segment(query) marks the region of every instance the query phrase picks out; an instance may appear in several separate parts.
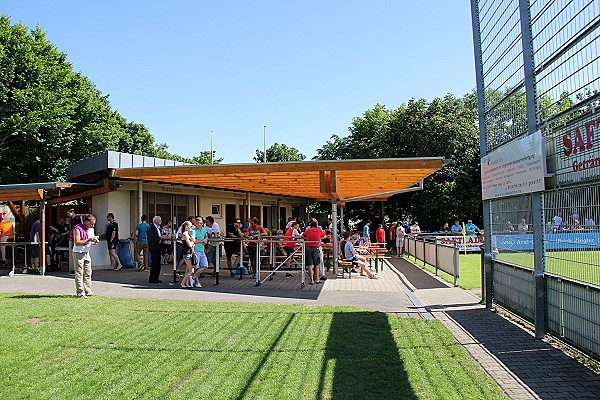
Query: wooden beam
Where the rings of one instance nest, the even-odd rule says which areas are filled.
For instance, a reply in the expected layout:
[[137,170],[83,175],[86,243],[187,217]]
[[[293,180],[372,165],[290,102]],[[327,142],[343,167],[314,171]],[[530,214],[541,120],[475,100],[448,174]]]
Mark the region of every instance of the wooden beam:
[[117,190],[115,187],[109,187],[105,186],[105,187],[98,188],[79,193],[67,196],[55,198],[46,202],[50,205],[58,204],[74,200],[88,198],[93,196],[110,192]]
[[24,208],[23,206],[20,212],[19,212],[13,202],[14,201],[8,201],[9,208],[10,208],[14,216],[21,222],[25,221],[24,220]]

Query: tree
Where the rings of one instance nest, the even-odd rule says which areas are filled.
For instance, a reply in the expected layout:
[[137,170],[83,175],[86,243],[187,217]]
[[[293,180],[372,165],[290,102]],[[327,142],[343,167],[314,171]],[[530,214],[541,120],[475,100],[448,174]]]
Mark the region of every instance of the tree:
[[[377,103],[372,110],[365,111],[362,117],[354,118],[347,137],[334,136],[318,150],[316,160],[422,157],[442,156],[450,160],[449,164],[425,180],[423,191],[394,195],[385,203],[385,213],[393,220],[415,219],[427,230],[437,229],[441,221],[449,221],[457,217],[463,218],[468,217],[476,221],[481,219],[481,194],[479,160],[479,141],[478,130],[475,123],[477,119],[476,104],[473,93],[460,99],[450,95],[430,101],[413,99],[394,110],[389,110]],[[347,203],[345,215],[350,219],[380,221],[381,204],[372,202]]]
[[[281,162],[302,161],[307,157],[296,149],[283,144],[274,143],[273,145],[266,150],[266,162]],[[253,158],[256,162],[261,163],[264,161],[264,155],[263,151],[256,149],[256,157]]]
[[168,153],[166,144],[156,144],[154,138],[143,124],[128,121],[117,112],[112,110],[107,96],[102,94],[88,78],[74,71],[65,54],[47,41],[45,33],[38,27],[30,31],[20,23],[12,24],[6,15],[0,17],[0,161],[3,167],[0,171],[0,184],[64,180],[67,167],[71,163],[105,150],[111,150],[149,156],[160,156],[192,163],[205,163],[204,151],[194,158],[188,159]]

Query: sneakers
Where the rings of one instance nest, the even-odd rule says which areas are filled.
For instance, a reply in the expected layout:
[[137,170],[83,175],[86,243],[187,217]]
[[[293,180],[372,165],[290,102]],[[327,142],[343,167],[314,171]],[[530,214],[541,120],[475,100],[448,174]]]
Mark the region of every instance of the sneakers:
[[321,281],[324,281],[328,279],[324,276],[322,276],[318,279]]
[[78,298],[83,299],[88,299],[88,296],[84,294],[81,294],[77,296]]
[[195,282],[192,276],[190,276],[189,279],[189,286],[192,287],[194,286],[194,282]]
[[290,273],[286,273],[286,278],[293,278],[294,276],[294,275]]
[[29,269],[27,268],[23,268],[22,272],[23,274],[27,274],[29,273]]
[[379,276],[377,274],[373,274],[368,278],[371,279],[379,279]]
[[200,282],[197,282],[194,287],[198,288],[202,288],[202,284],[201,286]]

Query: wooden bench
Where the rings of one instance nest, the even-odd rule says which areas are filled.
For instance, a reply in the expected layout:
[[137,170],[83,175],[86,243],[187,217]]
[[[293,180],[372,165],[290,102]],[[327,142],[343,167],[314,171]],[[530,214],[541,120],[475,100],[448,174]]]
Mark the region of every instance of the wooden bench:
[[338,265],[342,267],[341,268],[338,272],[339,275],[341,270],[341,276],[343,279],[344,275],[344,271],[347,270],[348,272],[348,278],[351,279],[352,268],[353,269],[358,265],[357,262],[353,261],[348,261],[341,257],[339,257],[338,260]]

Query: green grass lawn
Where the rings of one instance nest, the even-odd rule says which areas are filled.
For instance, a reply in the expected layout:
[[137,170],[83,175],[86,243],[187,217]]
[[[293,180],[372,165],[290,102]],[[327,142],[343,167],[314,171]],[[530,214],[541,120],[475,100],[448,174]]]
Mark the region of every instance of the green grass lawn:
[[0,399],[191,399],[389,399],[493,399],[506,398],[491,378],[486,374],[438,321],[423,320],[350,308],[324,306],[318,307],[140,299],[92,298],[84,301],[75,297],[2,294],[0,298]]
[[[571,251],[552,251],[546,253],[546,272],[560,276],[573,279],[577,281],[600,286],[600,251],[589,251],[573,250]],[[481,253],[459,253],[459,277],[456,284],[465,289],[481,288]],[[533,269],[534,258],[532,252],[501,252],[495,257],[499,260]],[[438,276],[450,283],[454,282],[454,277],[438,269]],[[435,274],[435,268],[427,263],[424,268]],[[409,257],[411,261],[415,262],[419,267],[423,267],[422,261]]]
[[[550,251],[546,253],[546,272],[575,280],[582,282],[596,285],[600,285],[600,251],[593,251],[572,250],[570,251]],[[534,259],[533,252],[502,252],[497,255],[497,259],[533,269],[534,265]]]
[[[457,286],[467,290],[479,288],[481,287],[481,257],[480,253],[460,253],[459,258],[459,277],[457,280]],[[429,264],[423,266],[423,262],[411,256],[407,258],[418,266],[423,268],[432,273],[435,273],[435,267]],[[438,269],[437,275],[449,283],[454,283],[454,277]]]

